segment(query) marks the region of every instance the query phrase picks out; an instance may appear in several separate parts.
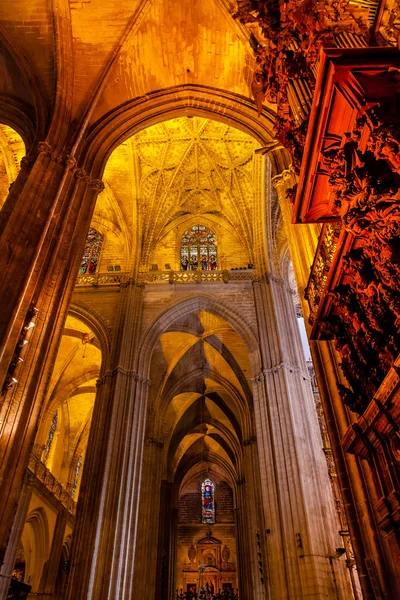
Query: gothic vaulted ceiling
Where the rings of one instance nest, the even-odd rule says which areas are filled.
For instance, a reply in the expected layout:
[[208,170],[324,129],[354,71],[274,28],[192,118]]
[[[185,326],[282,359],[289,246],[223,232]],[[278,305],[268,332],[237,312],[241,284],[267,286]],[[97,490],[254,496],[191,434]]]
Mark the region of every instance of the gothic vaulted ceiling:
[[61,438],[60,443],[63,448],[62,458],[57,465],[50,465],[54,475],[63,485],[67,482],[72,462],[77,455],[85,450],[89,433],[93,407],[96,393],[96,381],[99,375],[101,359],[101,353],[98,342],[91,330],[78,319],[68,316],[59,348],[45,403],[45,410],[38,436],[41,443],[45,444],[52,418],[55,412],[58,411],[59,430]]
[[153,428],[152,434],[164,443],[164,468],[169,479],[180,478],[192,467],[204,461],[216,462],[230,473],[240,471],[240,442],[250,434],[249,410],[252,400],[249,384],[250,366],[247,349],[242,339],[223,319],[204,311],[199,311],[178,319],[161,337],[153,355],[151,371],[150,408],[149,429]]
[[127,140],[113,152],[107,164],[104,175],[106,190],[99,196],[94,215],[94,222],[112,223],[132,239],[138,223],[142,233],[141,241],[142,263],[147,266],[150,252],[170,230],[182,222],[196,216],[200,222],[210,219],[229,229],[234,234],[250,255],[253,247],[253,228],[259,202],[260,156],[253,154],[258,145],[256,141],[245,133],[220,122],[197,117],[180,117],[148,128]]

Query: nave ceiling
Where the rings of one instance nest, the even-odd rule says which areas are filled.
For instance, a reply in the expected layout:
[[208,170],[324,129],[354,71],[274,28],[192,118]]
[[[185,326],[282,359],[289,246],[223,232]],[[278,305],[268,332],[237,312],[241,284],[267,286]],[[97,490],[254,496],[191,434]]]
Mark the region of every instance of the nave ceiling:
[[226,230],[236,241],[248,257],[252,258],[254,241],[253,234],[254,224],[259,217],[261,194],[259,189],[261,158],[254,153],[258,146],[256,141],[246,134],[223,123],[198,117],[179,117],[148,128],[130,138],[118,147],[109,158],[104,175],[106,190],[99,196],[92,222],[110,226],[129,238],[130,251],[138,229],[141,233],[141,263],[146,271],[152,251],[163,238],[177,228],[180,232],[197,223]]
[[206,311],[196,311],[184,317],[178,318],[170,328],[162,334],[153,354],[150,375],[153,384],[150,388],[148,434],[164,443],[163,468],[168,481],[180,481],[189,470],[208,461],[218,463],[231,478],[241,470],[241,441],[250,435],[252,425],[249,419],[252,396],[250,390],[251,369],[247,347],[236,331],[224,320]]

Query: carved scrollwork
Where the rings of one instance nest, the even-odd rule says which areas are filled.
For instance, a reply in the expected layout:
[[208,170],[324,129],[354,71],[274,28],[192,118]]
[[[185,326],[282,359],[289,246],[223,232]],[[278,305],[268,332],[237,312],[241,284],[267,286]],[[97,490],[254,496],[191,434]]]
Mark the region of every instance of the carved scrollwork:
[[337,2],[333,0],[310,0],[300,3],[293,0],[281,3],[274,0],[263,2],[256,0],[238,0],[238,10],[233,15],[244,24],[252,28],[257,27],[256,32],[260,41],[256,53],[256,68],[253,78],[251,89],[256,102],[258,114],[261,115],[263,99],[278,105],[275,126],[276,137],[292,154],[294,171],[299,172],[307,128],[307,121],[312,95],[321,47],[335,47],[337,37],[343,33],[362,38],[368,34],[367,22],[354,13],[348,2]]

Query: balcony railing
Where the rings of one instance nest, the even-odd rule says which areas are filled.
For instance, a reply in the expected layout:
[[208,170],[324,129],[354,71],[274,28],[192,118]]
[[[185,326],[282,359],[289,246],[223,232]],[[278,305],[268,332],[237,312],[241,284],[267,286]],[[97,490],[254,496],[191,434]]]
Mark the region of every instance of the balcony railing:
[[[217,270],[175,271],[171,270],[161,271],[151,271],[139,274],[137,280],[141,284],[167,283],[171,284],[192,283],[208,283],[212,282],[227,283],[237,283],[250,282],[254,280],[256,273],[254,269],[236,269],[234,270]],[[108,273],[89,274],[79,275],[76,284],[78,286],[94,286],[120,285],[130,280],[128,272]]]
[[171,270],[167,271],[151,271],[147,273],[141,273],[139,276],[139,281],[144,284],[159,283],[170,283],[170,284],[214,282],[231,283],[239,283],[249,281],[253,281],[255,271],[252,269],[241,269],[239,270],[195,270],[175,271]]
[[65,489],[60,482],[56,479],[43,462],[38,459],[35,455],[31,454],[29,461],[28,469],[52,494],[74,517],[76,513],[76,503],[71,496]]
[[125,282],[128,278],[128,273],[124,272],[108,272],[104,273],[87,274],[79,275],[76,282],[76,285],[81,286],[93,286],[95,287],[101,285],[117,285]]

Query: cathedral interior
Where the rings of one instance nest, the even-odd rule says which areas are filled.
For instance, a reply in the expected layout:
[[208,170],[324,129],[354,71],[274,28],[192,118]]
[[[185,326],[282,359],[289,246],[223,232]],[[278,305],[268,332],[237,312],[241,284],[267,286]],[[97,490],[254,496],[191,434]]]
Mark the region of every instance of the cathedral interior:
[[0,600],[21,598],[49,600],[396,600],[400,593],[400,0],[1,0],[0,17]]

